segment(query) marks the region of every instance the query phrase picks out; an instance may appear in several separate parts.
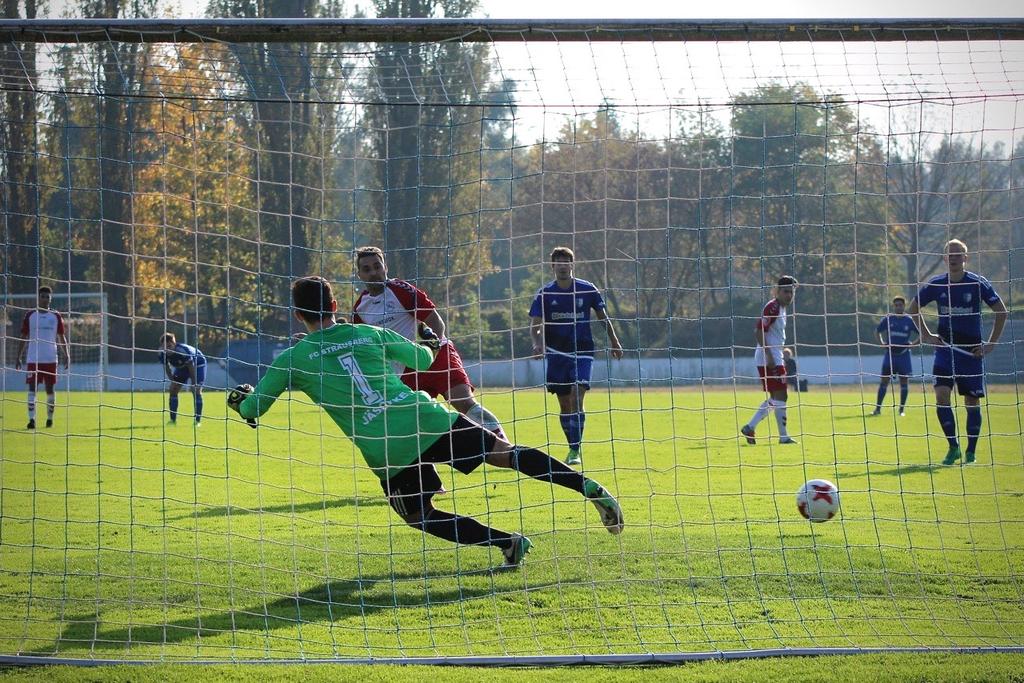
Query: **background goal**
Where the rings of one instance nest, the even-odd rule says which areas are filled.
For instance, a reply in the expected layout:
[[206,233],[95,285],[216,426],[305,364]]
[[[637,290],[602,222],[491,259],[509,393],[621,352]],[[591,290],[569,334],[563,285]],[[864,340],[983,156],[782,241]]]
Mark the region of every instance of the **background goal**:
[[[104,294],[98,293],[81,293],[53,292],[51,296],[51,309],[60,313],[64,320],[69,347],[71,366],[70,373],[60,385],[62,389],[90,391],[103,391],[109,373],[106,307]],[[36,308],[37,294],[7,294],[2,310],[3,331],[1,356],[4,360],[3,391],[20,391],[24,384],[24,373],[13,371],[21,338],[21,325],[26,313]]]

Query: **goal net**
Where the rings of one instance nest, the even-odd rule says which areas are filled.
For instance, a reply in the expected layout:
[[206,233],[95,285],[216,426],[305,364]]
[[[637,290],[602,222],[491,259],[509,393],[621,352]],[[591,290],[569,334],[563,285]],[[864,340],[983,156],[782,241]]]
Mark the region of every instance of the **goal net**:
[[[0,660],[308,660],[527,663],[680,661],[689,658],[911,649],[1019,649],[1024,647],[1024,420],[1020,391],[1024,334],[1019,314],[1024,258],[1024,29],[1018,21],[716,22],[487,21],[449,20],[261,20],[1,22],[6,272],[104,293],[54,298],[70,325],[72,393],[50,430],[23,431],[24,383],[5,370],[0,493]],[[619,498],[627,527],[611,536],[579,492],[489,464],[466,476],[438,465],[445,492],[432,505],[529,538],[533,548],[520,567],[502,572],[503,548],[451,543],[401,521],[354,443],[300,391],[285,392],[252,430],[226,407],[221,389],[258,381],[305,329],[291,313],[290,285],[307,273],[328,277],[345,316],[364,287],[352,250],[380,246],[391,277],[412,283],[430,297],[464,363],[478,402],[497,417],[511,441],[563,459],[580,442],[581,471]],[[947,273],[946,242],[956,237],[967,245],[966,269],[987,279],[998,300],[979,284],[968,299],[924,305],[924,321],[934,333],[951,308],[1001,335],[945,410],[933,385],[934,354],[974,354],[916,344],[883,370],[897,295],[911,303],[922,285]],[[599,290],[623,357],[584,296],[572,297],[591,314],[596,351],[582,410],[548,389],[555,361],[535,351],[530,304],[555,276],[550,253],[560,245],[574,250],[574,275]],[[785,401],[768,404],[754,362],[755,330],[783,274],[799,281],[784,327],[796,368]],[[168,378],[156,352],[165,331],[200,349],[206,360],[205,402],[180,392],[177,423],[168,424]],[[812,478],[834,482],[842,502],[832,521],[815,525],[798,514],[794,493]],[[20,313],[32,300],[8,296],[4,311],[7,367]],[[949,424],[961,451],[950,465]],[[352,391],[373,404],[371,384]],[[749,439],[739,434],[762,411]]]

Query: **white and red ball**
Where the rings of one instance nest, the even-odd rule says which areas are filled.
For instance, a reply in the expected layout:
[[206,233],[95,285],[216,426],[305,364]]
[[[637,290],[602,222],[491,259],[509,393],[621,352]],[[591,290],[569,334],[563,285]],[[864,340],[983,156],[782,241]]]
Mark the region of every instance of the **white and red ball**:
[[822,479],[813,479],[806,482],[797,492],[796,497],[797,508],[802,516],[812,522],[819,523],[829,521],[839,512],[840,502],[838,489],[832,482]]

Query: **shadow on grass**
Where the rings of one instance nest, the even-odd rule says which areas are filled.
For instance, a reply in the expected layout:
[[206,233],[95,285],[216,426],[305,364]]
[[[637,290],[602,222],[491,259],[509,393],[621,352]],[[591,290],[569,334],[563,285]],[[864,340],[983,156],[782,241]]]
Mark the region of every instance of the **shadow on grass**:
[[254,514],[277,514],[304,513],[337,508],[381,506],[387,505],[386,499],[382,498],[339,498],[295,504],[288,503],[252,509],[236,506],[223,506],[200,509],[180,516],[167,518],[171,520],[177,520],[249,515]]
[[911,464],[900,465],[894,468],[886,469],[872,469],[847,474],[843,474],[843,478],[865,477],[869,475],[876,476],[884,476],[913,474],[938,471],[949,468],[939,463],[917,463]]
[[859,414],[843,415],[833,415],[831,419],[837,421],[858,419],[856,420],[874,421],[874,418],[881,418],[886,416],[884,414],[876,416],[869,413],[857,413]]
[[[423,583],[431,578],[453,580],[452,574],[414,574],[408,573],[329,582],[294,595],[284,596],[272,601],[257,601],[253,606],[219,613],[210,612],[160,624],[119,625],[106,629],[102,619],[90,614],[68,617],[58,639],[51,648],[38,650],[35,654],[47,656],[77,650],[109,649],[112,656],[129,654],[128,648],[181,643],[245,632],[250,636],[262,634],[277,639],[285,636],[269,636],[271,630],[297,628],[304,624],[326,624],[352,619],[362,620],[367,615],[386,610],[419,609],[493,595],[495,591],[494,583],[474,587],[458,584],[448,588],[432,589]],[[485,569],[467,573],[484,576],[499,571]],[[545,584],[531,588],[549,587]]]

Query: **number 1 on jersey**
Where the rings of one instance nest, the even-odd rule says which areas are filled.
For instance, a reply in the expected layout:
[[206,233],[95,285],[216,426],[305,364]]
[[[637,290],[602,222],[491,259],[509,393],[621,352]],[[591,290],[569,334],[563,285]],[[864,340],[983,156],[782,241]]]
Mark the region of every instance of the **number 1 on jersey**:
[[355,359],[353,354],[350,353],[338,356],[338,360],[341,365],[351,376],[354,384],[361,395],[365,404],[372,405],[382,401],[383,397],[379,392],[372,388]]

